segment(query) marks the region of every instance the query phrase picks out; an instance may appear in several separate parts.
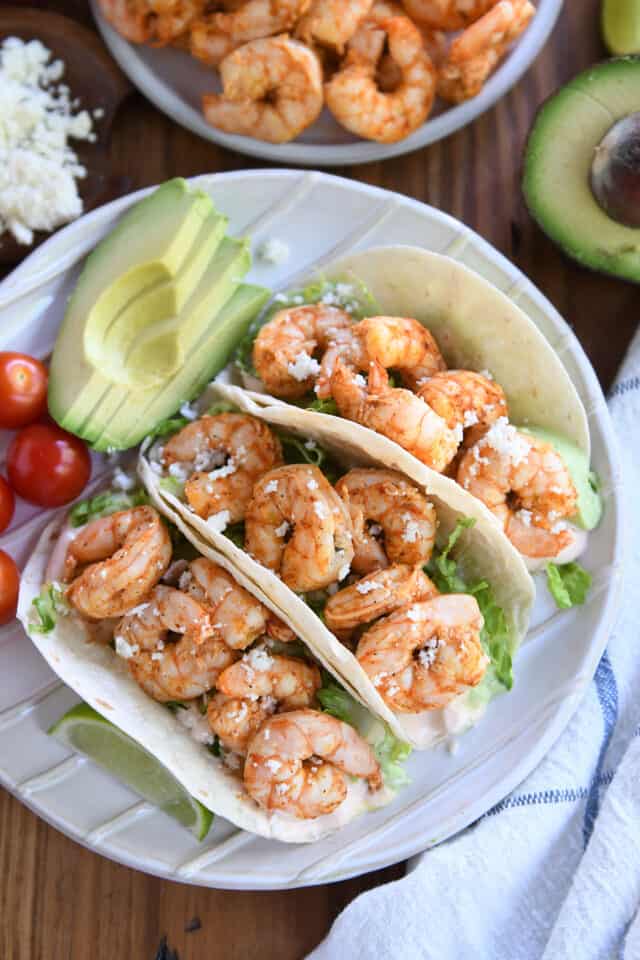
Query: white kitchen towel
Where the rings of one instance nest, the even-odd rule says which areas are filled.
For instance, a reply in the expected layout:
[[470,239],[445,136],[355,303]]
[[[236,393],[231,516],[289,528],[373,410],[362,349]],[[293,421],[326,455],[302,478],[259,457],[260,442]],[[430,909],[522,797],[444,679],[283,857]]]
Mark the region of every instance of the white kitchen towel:
[[467,830],[414,859],[405,878],[361,895],[338,917],[325,941],[310,955],[309,960],[339,960],[344,957],[365,960],[575,960],[640,960],[640,334],[636,336],[610,395],[610,408],[623,452],[623,474],[629,524],[621,615],[585,697],[568,727],[546,758],[520,787]]

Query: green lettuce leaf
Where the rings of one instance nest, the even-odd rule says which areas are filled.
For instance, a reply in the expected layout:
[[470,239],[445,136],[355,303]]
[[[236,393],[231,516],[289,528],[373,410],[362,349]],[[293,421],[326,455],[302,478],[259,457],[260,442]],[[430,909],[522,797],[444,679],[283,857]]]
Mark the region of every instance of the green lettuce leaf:
[[383,737],[374,745],[374,751],[382,772],[385,784],[395,791],[411,782],[411,781],[403,765],[413,751],[410,745],[396,737],[385,723]]
[[333,485],[343,472],[330,454],[314,440],[310,439],[304,440],[296,435],[281,431],[277,431],[283,450],[284,459],[286,464],[307,463],[319,468],[329,481]]
[[29,628],[30,632],[44,634],[51,632],[56,625],[58,615],[64,615],[68,613],[69,609],[61,587],[56,584],[46,584],[42,589],[38,597],[34,598],[33,602],[39,622],[30,624]]
[[128,509],[149,503],[149,498],[142,487],[129,491],[118,491],[110,490],[104,491],[87,500],[75,504],[69,512],[69,521],[73,527],[82,526],[92,521],[119,511]]
[[168,709],[174,714],[181,710],[187,710],[188,706],[184,702],[176,700],[169,701],[165,701],[164,706]]
[[245,529],[244,521],[240,521],[227,526],[224,531],[224,535],[230,539],[239,549],[244,549]]
[[458,519],[456,526],[443,547],[434,549],[431,560],[425,569],[441,593],[467,593],[475,596],[484,619],[484,625],[481,635],[481,641],[490,659],[495,678],[509,691],[513,684],[513,658],[512,643],[504,611],[496,601],[490,584],[484,580],[469,584],[462,575],[456,561],[451,554],[463,531],[473,526],[476,521],[472,518],[464,517]]
[[226,401],[217,401],[210,406],[207,410],[207,414],[213,416],[223,413],[235,413],[240,412],[239,408],[236,405]]
[[547,581],[549,589],[559,609],[567,609],[584,603],[592,582],[592,575],[576,562],[559,565],[554,563],[549,563],[546,568]]
[[179,499],[183,498],[184,490],[184,482],[180,481],[175,477],[170,475],[161,478],[158,485],[160,489],[174,496]]
[[355,726],[360,705],[344,688],[331,678],[329,674],[323,671],[324,684],[317,694],[317,698],[321,704],[324,712],[328,713],[340,720]]
[[337,416],[339,415],[337,405],[335,401],[332,397],[322,399],[316,397],[309,403],[304,404],[305,408],[309,410]]
[[180,416],[175,416],[159,422],[147,436],[146,441],[165,438],[172,435],[180,430],[192,421],[186,417]]

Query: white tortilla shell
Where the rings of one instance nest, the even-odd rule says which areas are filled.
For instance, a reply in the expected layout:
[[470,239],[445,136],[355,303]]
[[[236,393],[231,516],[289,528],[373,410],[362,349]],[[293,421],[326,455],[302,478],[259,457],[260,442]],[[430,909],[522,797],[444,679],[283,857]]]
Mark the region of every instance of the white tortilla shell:
[[[451,480],[432,471],[391,441],[351,422],[314,412],[304,412],[285,404],[265,408],[258,403],[261,397],[236,387],[214,383],[200,405],[202,409],[216,399],[223,399],[274,426],[278,426],[307,440],[312,438],[335,455],[346,471],[354,465],[383,465],[404,473],[426,492],[437,508],[439,540],[446,540],[461,516],[475,518],[476,524],[461,535],[456,556],[468,577],[475,581],[487,579],[493,587],[496,600],[504,610],[515,650],[526,633],[536,590],[521,557],[503,534],[486,507]],[[418,749],[428,749],[448,735],[447,710],[411,715],[392,712],[354,656],[326,627],[305,602],[285,585],[278,576],[258,563],[226,537],[189,510],[185,504],[159,486],[160,477],[150,467],[145,457],[141,456],[139,470],[143,483],[159,506],[176,524],[181,517],[198,538],[198,543],[208,540],[219,554],[224,554],[236,570],[240,569],[278,606],[294,629],[316,656],[329,662],[342,681],[358,699],[388,724],[396,735]],[[184,532],[193,541],[193,534]]]
[[[349,784],[349,794],[343,804],[332,814],[313,820],[300,820],[278,812],[268,813],[260,808],[243,789],[239,780],[202,745],[197,743],[173,714],[165,707],[147,696],[130,675],[125,662],[109,647],[90,641],[85,626],[74,617],[59,617],[56,627],[47,634],[30,633],[30,638],[58,676],[92,707],[140,744],[159,760],[192,795],[210,810],[248,831],[268,838],[295,843],[315,841],[335,831],[359,814],[388,802],[394,795],[386,788],[371,795],[363,781]],[[32,603],[44,584],[48,561],[60,534],[61,524],[55,521],[46,528],[22,575],[18,615],[28,633],[34,618]],[[237,580],[281,617],[282,612],[222,556],[200,542],[191,528],[189,538],[195,547],[225,567]]]

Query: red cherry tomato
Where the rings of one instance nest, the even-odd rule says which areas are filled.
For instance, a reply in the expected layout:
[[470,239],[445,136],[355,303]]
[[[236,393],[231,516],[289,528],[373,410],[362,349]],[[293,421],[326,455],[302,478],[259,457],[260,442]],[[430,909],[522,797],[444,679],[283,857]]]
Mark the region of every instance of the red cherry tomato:
[[56,507],[67,503],[79,495],[89,480],[91,469],[91,461],[86,445],[79,439],[56,426],[46,423],[40,423],[27,426],[15,436],[9,448],[7,458],[9,482],[17,493],[26,500],[44,507]]
[[2,533],[9,525],[13,516],[15,505],[15,499],[12,489],[4,478],[0,475],[0,533]]
[[25,354],[10,352],[0,352],[0,428],[16,429],[33,422],[45,413],[47,408],[47,387],[48,375],[45,366],[38,360]]
[[15,617],[16,612],[19,588],[19,571],[13,559],[5,552],[0,549],[0,625],[4,625]]

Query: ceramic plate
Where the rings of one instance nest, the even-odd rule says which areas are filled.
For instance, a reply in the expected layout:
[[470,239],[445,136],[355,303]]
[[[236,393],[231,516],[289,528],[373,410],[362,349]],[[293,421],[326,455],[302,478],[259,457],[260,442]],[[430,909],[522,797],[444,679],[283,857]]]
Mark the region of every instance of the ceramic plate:
[[[594,672],[611,627],[621,575],[620,477],[611,423],[599,383],[575,336],[550,304],[520,272],[477,235],[453,218],[405,197],[324,174],[271,170],[204,176],[193,181],[210,193],[219,209],[229,216],[231,232],[250,235],[255,248],[269,237],[286,241],[291,252],[288,262],[271,266],[256,258],[249,279],[275,289],[286,287],[340,254],[385,243],[410,243],[453,257],[490,280],[529,314],[560,354],[581,395],[589,415],[595,468],[602,480],[605,503],[604,522],[591,534],[585,563],[595,578],[586,606],[556,612],[542,584],[529,638],[517,656],[515,689],[495,701],[478,727],[463,737],[455,755],[443,748],[411,757],[408,767],[412,782],[389,807],[360,818],[336,835],[313,845],[290,846],[253,837],[218,819],[203,844],[91,763],[70,753],[46,734],[47,727],[78,699],[55,678],[19,626],[0,629],[0,782],[47,821],[95,851],[142,870],[201,885],[242,889],[277,889],[337,880],[389,865],[441,841],[474,821],[515,787],[536,766],[568,722]],[[144,190],[96,210],[52,237],[0,285],[0,349],[18,349],[46,358],[51,350],[66,301],[85,256]],[[0,544],[22,564],[47,518],[47,513],[21,505],[10,531],[0,538]],[[96,458],[95,482],[109,467]]]
[[114,57],[130,79],[151,102],[174,120],[202,137],[239,152],[279,162],[317,167],[371,162],[410,152],[446,137],[469,123],[488,109],[515,84],[537,56],[554,26],[564,0],[533,0],[539,10],[525,33],[477,97],[455,107],[437,106],[426,123],[412,135],[399,143],[387,145],[358,139],[338,125],[326,109],[319,119],[292,143],[275,145],[221,132],[205,122],[200,107],[202,94],[216,89],[213,71],[179,49],[145,47],[131,44],[110,27],[100,12],[97,0],[90,0],[94,15],[105,41]]

